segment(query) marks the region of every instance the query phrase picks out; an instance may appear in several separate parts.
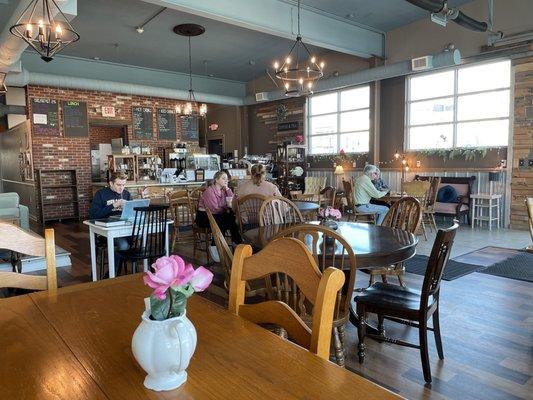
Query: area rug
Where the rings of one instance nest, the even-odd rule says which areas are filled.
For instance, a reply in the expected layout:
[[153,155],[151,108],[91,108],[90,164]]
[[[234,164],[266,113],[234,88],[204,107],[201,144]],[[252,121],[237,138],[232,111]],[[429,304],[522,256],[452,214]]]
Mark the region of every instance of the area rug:
[[533,254],[521,250],[518,254],[501,262],[495,264],[478,272],[522,281],[533,282]]
[[468,264],[480,265],[481,266],[488,267],[511,258],[521,253],[521,251],[517,249],[502,248],[502,247],[487,246],[469,253],[464,254],[460,256],[454,258],[454,262],[455,261]]
[[[444,271],[442,280],[451,281],[484,268],[483,266],[464,263],[449,259]],[[419,275],[425,275],[427,265],[429,257],[422,255],[416,255],[404,263],[407,272]]]

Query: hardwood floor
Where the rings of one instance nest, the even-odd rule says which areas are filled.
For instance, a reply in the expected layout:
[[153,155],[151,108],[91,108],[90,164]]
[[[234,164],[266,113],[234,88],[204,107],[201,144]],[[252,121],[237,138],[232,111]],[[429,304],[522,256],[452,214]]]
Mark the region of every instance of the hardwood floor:
[[[346,332],[347,368],[409,399],[532,399],[533,385],[533,284],[479,273],[474,273],[455,280],[442,282],[441,297],[441,327],[445,359],[441,361],[437,356],[433,337],[429,336],[431,369],[433,380],[431,386],[425,385],[423,378],[418,350],[367,340],[367,354],[364,365],[358,363],[356,354],[357,338],[356,330],[350,323]],[[51,224],[55,230],[57,244],[72,253],[72,267],[62,269],[59,273],[59,285],[64,286],[90,280],[90,263],[88,229],[78,222]],[[386,321],[385,328],[390,336],[403,338],[418,343],[418,334],[416,329]],[[203,295],[225,307],[224,290],[221,286],[221,270],[216,266],[212,266],[217,276],[216,286]],[[189,259],[196,265],[202,265],[206,261],[200,252],[193,258],[191,243],[177,244],[175,253]],[[422,284],[422,276],[407,274],[406,279],[408,287],[417,288]],[[357,278],[357,287],[365,287],[368,282],[368,276],[358,271]],[[480,242],[478,247],[484,247],[486,243]],[[345,388],[352,391],[357,392],[357,388]]]

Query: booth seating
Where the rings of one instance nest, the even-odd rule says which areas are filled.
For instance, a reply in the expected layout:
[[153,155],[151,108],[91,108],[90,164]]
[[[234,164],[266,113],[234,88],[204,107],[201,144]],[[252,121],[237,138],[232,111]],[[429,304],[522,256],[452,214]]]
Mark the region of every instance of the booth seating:
[[18,194],[14,192],[10,192],[6,193],[0,193],[0,220],[5,220],[10,222],[15,221],[23,230],[29,231],[29,211],[28,207],[20,204],[20,199]]
[[[447,216],[453,217],[460,221],[461,216],[466,215],[469,224],[471,223],[470,212],[472,205],[471,196],[475,179],[476,179],[474,175],[469,177],[442,177],[439,185],[438,190],[445,186],[450,186],[454,188],[457,194],[457,198],[452,201],[454,202],[439,202],[437,197],[434,210],[436,215]],[[415,175],[415,180],[429,180],[433,177]]]

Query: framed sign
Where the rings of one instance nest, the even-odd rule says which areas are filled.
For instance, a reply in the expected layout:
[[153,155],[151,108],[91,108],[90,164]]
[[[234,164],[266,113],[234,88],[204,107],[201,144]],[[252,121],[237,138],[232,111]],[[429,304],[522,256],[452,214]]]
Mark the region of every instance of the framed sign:
[[59,117],[58,104],[57,100],[52,99],[32,98],[32,116],[33,134],[41,136],[60,136],[59,125]]
[[286,122],[278,123],[277,126],[277,130],[280,131],[287,131],[298,130],[299,126],[299,122],[297,121],[292,121],[290,122]]
[[86,102],[76,101],[62,101],[64,137],[88,137],[88,129],[87,106]]
[[152,108],[148,107],[133,107],[132,109],[133,119],[132,117],[133,133],[133,137],[141,139],[151,139],[153,136],[153,117]]
[[158,133],[159,139],[168,140],[176,140],[177,138],[176,118],[176,114],[174,109],[157,109],[157,121]]
[[198,117],[194,117],[190,116],[191,117],[185,117],[181,118],[180,122],[181,126],[181,140],[188,141],[196,141],[199,139],[198,124]]

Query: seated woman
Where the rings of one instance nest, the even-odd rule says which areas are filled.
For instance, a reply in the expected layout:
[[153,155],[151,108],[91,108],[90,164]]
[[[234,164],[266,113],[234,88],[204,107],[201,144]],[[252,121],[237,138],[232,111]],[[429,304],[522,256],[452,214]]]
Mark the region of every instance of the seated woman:
[[377,219],[376,224],[381,225],[389,209],[388,206],[371,204],[370,202],[372,198],[378,199],[386,195],[388,191],[378,191],[373,184],[371,180],[379,178],[379,169],[375,166],[370,164],[365,166],[363,174],[356,179],[354,186],[354,203],[358,212],[365,213],[373,213],[377,214]]
[[273,196],[281,196],[279,189],[276,185],[265,180],[266,174],[266,167],[261,164],[254,164],[251,169],[251,179],[243,183],[238,187],[237,192],[237,197],[243,197],[250,194],[256,194],[263,195],[268,197]]
[[214,176],[213,181],[203,193],[199,200],[197,213],[195,222],[199,226],[205,228],[209,228],[209,222],[206,211],[209,210],[212,214],[222,232],[230,231],[232,239],[235,244],[240,244],[242,240],[235,218],[235,214],[229,206],[233,198],[233,193],[228,187],[228,175],[223,171],[218,171]]

